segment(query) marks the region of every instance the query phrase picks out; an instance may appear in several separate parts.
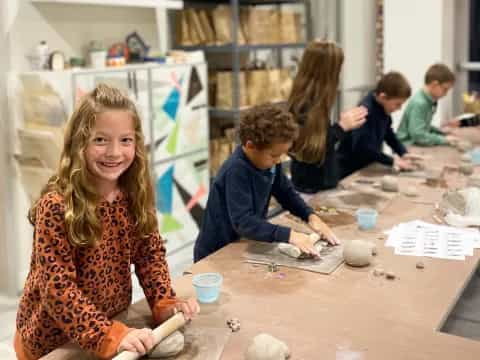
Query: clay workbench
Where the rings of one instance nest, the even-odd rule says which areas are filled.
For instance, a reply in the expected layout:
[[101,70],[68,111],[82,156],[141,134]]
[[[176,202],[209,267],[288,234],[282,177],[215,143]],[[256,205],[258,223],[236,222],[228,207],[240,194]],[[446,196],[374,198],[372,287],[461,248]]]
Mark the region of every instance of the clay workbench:
[[[367,359],[371,360],[462,359],[480,359],[480,342],[438,332],[449,312],[477,267],[480,254],[479,250],[462,261],[422,258],[426,269],[416,269],[415,264],[421,258],[393,255],[393,248],[383,247],[385,237],[382,232],[401,222],[417,219],[433,222],[433,203],[439,200],[445,189],[427,187],[422,179],[400,177],[400,183],[417,185],[420,195],[416,198],[408,198],[402,195],[396,196],[380,214],[376,228],[371,231],[360,231],[355,224],[334,228],[340,239],[367,239],[376,242],[378,252],[373,265],[365,268],[353,268],[343,265],[329,276],[282,267],[277,273],[269,273],[265,266],[244,263],[242,257],[247,242],[234,243],[194,265],[190,272],[220,272],[224,278],[221,296],[217,304],[202,305],[202,311],[221,321],[235,316],[241,320],[241,330],[231,335],[221,359],[235,360],[243,359],[243,354],[251,338],[261,332],[267,332],[285,341],[290,347],[293,359]],[[439,147],[432,149],[418,149],[417,152],[429,154],[436,165],[459,163],[460,154],[452,148]],[[190,275],[186,275],[175,281],[175,289],[180,296],[194,295]],[[372,271],[375,265],[394,271],[399,278],[392,281],[373,276]],[[466,180],[456,172],[448,176],[450,187],[461,186]],[[65,351],[57,350],[45,359],[70,359]],[[345,180],[342,185],[348,188],[363,174],[359,173]],[[134,306],[138,311],[149,314],[144,300]]]

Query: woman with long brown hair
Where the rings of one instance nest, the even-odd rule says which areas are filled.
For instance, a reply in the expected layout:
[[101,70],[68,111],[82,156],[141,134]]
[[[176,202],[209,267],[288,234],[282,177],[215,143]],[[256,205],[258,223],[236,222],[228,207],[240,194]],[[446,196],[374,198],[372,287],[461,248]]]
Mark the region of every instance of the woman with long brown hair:
[[357,107],[341,113],[338,122],[331,124],[330,117],[330,112],[336,98],[340,72],[343,64],[344,57],[342,49],[332,42],[320,41],[313,41],[306,47],[296,75],[288,102],[288,108],[301,127],[299,135],[291,150],[292,160],[291,170],[293,183],[298,191],[308,193],[314,193],[320,190],[336,187],[338,180],[338,173],[335,155],[336,144],[342,139],[345,132],[360,127],[364,122],[368,111],[363,107]]

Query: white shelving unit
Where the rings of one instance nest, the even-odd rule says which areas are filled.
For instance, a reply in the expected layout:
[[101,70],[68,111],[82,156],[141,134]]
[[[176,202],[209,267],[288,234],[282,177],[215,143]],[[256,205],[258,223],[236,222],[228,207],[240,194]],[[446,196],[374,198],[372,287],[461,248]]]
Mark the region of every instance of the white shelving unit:
[[49,3],[68,4],[91,5],[113,6],[136,7],[158,8],[173,9],[183,9],[183,0],[30,0],[34,3]]

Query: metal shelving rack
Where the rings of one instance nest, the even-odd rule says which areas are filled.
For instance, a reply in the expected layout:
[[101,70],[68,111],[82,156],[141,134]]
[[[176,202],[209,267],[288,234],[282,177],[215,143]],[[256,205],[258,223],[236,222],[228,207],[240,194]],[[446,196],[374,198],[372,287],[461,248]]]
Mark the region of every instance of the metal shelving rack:
[[[194,7],[198,8],[207,7],[213,7],[221,4],[225,5],[230,4],[232,12],[232,43],[218,46],[212,45],[182,46],[174,45],[174,49],[189,50],[203,50],[206,54],[213,53],[228,53],[232,54],[232,109],[210,107],[210,119],[229,119],[238,120],[242,110],[239,106],[240,101],[239,87],[240,61],[240,53],[253,52],[260,50],[271,50],[276,52],[279,65],[281,66],[282,50],[287,49],[303,49],[308,41],[312,39],[313,35],[310,0],[225,0],[221,1],[205,0],[193,1],[195,0],[184,0],[184,7]],[[275,5],[279,6],[286,4],[303,4],[305,17],[305,42],[295,43],[255,44],[248,44],[242,45],[238,44],[238,30],[240,26],[239,13],[240,15],[240,6],[269,5]]]

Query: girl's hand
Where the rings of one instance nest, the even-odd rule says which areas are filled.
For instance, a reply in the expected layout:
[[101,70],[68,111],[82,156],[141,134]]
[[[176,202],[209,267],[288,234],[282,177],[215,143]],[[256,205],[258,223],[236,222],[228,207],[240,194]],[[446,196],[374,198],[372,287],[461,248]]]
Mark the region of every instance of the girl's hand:
[[358,128],[363,125],[366,120],[366,116],[368,115],[368,110],[364,106],[361,106],[345,111],[340,114],[339,125],[344,131],[350,131],[354,129]]
[[154,344],[154,338],[152,330],[148,328],[144,328],[142,329],[133,329],[122,339],[118,348],[118,352],[125,351],[123,350],[134,352],[139,354],[144,355],[153,348]]
[[181,311],[183,314],[186,320],[188,321],[195,317],[200,311],[200,307],[196,299],[194,298],[189,298],[189,299],[185,301],[179,300],[175,305],[175,312]]

